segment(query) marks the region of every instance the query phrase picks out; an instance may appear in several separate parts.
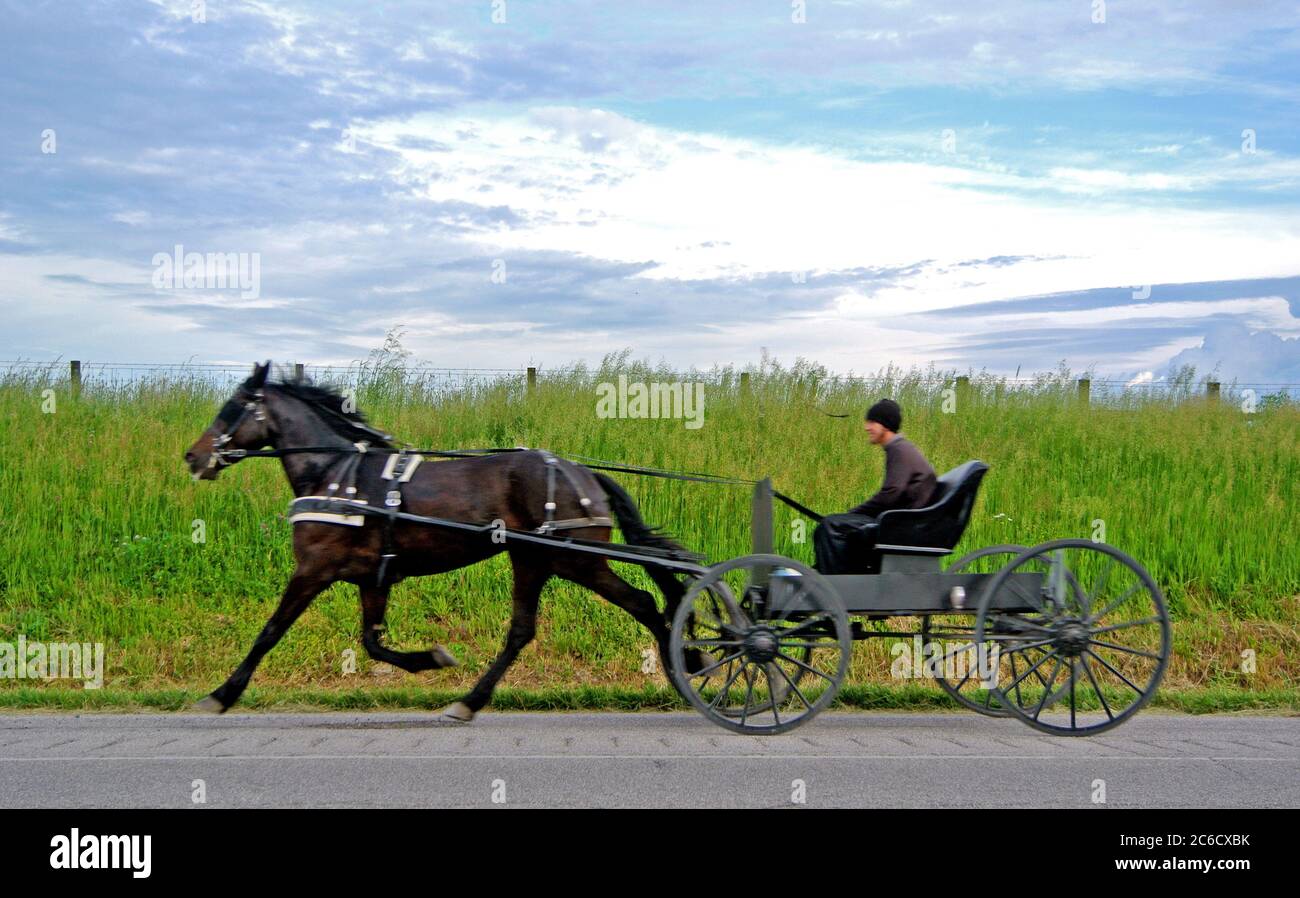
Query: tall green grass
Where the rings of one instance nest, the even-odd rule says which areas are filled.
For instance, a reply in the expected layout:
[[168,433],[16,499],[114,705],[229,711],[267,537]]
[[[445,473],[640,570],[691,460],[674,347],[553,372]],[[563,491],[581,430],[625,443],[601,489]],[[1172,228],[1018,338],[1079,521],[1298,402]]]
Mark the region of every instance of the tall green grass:
[[[1080,406],[1068,370],[1023,385],[976,374],[946,414],[953,372],[888,370],[864,381],[833,378],[812,362],[785,368],[768,360],[751,370],[747,392],[733,367],[686,375],[636,362],[621,352],[592,368],[576,365],[543,375],[530,395],[521,375],[454,387],[391,363],[360,371],[358,402],[373,423],[413,445],[452,448],[518,444],[643,465],[774,480],[777,487],[822,512],[845,511],[879,487],[884,456],[862,433],[862,412],[876,397],[892,395],[904,406],[904,430],[940,472],[975,457],[992,466],[958,555],[984,545],[1091,536],[1101,519],[1108,541],[1142,561],[1165,591],[1174,617],[1175,651],[1165,688],[1295,689],[1300,682],[1300,547],[1297,531],[1297,480],[1300,475],[1300,409],[1284,401],[1266,402],[1254,413],[1200,398],[1190,378],[1157,398],[1126,397]],[[180,457],[230,393],[199,376],[158,377],[105,389],[89,383],[75,399],[67,382],[48,372],[0,378],[0,640],[105,642],[108,664],[106,684],[118,690],[211,689],[238,663],[274,607],[293,564],[286,510],[291,494],[276,460],[246,459],[213,483],[192,483]],[[473,681],[499,651],[510,612],[510,567],[504,554],[478,566],[398,585],[390,602],[388,642],[404,649],[446,643],[464,662],[460,668],[414,677],[373,665],[363,656],[355,588],[339,585],[321,596],[260,667],[254,685],[345,688],[363,683],[457,689]],[[543,689],[662,685],[662,675],[642,673],[643,653],[653,642],[629,617],[578,586],[554,579],[545,590],[539,635],[506,678],[510,686]],[[635,496],[645,517],[716,561],[750,549],[748,489],[617,475]],[[630,381],[698,380],[705,383],[704,427],[688,430],[680,419],[598,419],[595,385],[616,382],[621,372]],[[812,562],[811,524],[778,504],[777,551]],[[858,646],[853,681],[888,683],[888,645]],[[624,577],[654,592],[644,571],[615,563]],[[341,673],[347,650],[356,651],[358,674]],[[206,543],[190,539],[194,520],[206,522]],[[57,411],[41,410],[44,389],[54,389]],[[1255,652],[1255,673],[1241,670],[1244,650]],[[0,690],[34,685],[0,680]]]

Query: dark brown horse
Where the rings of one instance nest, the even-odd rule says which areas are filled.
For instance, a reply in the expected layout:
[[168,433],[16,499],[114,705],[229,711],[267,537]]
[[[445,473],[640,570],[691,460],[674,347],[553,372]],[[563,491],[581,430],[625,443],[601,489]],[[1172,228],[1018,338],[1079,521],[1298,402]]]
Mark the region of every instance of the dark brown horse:
[[[293,535],[296,566],[278,606],[241,664],[224,683],[196,706],[221,713],[238,701],[258,664],[318,594],[337,581],[354,582],[360,589],[363,644],[371,658],[413,672],[457,665],[456,659],[440,644],[427,651],[395,651],[381,642],[390,586],[403,578],[448,572],[508,551],[513,569],[513,614],[502,652],[469,692],[442,712],[443,719],[466,723],[489,702],[493,690],[517,655],[534,638],[540,592],[554,575],[591,589],[632,615],[653,634],[668,669],[668,626],[685,589],[675,574],[648,564],[645,569],[665,595],[667,610],[661,614],[652,595],[629,584],[612,571],[604,557],[401,520],[395,521],[385,540],[383,517],[352,518],[294,514]],[[212,479],[241,456],[230,450],[291,450],[279,457],[296,497],[326,496],[355,497],[381,507],[398,478],[382,476],[394,453],[357,451],[359,442],[371,449],[392,449],[388,436],[370,427],[360,412],[350,412],[342,395],[304,381],[268,383],[269,363],[256,367],[184,456],[195,479]],[[686,551],[677,543],[645,523],[629,495],[610,477],[562,459],[549,463],[543,450],[530,450],[418,464],[400,489],[401,512],[530,531],[547,521],[548,467],[562,467],[560,478],[551,473],[555,521],[617,520],[628,544]],[[576,526],[564,535],[608,542],[611,526]],[[336,448],[340,451],[292,452],[304,448]],[[693,656],[691,670],[704,666],[704,658]]]

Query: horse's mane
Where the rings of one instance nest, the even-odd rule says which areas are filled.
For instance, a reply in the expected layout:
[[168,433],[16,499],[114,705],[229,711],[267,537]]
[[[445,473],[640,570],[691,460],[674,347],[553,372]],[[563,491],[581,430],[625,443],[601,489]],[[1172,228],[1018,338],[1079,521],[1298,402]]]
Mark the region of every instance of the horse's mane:
[[361,410],[344,411],[344,404],[348,399],[335,388],[313,383],[305,376],[298,379],[283,379],[266,385],[303,402],[314,409],[325,412],[320,418],[332,431],[352,442],[363,440],[379,448],[395,448],[388,435],[370,425]]

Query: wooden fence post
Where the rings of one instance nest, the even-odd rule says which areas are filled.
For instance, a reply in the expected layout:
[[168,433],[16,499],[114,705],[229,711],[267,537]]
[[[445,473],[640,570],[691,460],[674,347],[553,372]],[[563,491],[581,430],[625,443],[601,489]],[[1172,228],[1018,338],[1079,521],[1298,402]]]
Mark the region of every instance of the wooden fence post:
[[1090,379],[1084,378],[1077,381],[1078,392],[1077,397],[1080,403],[1086,405],[1090,403]]
[[770,478],[764,478],[755,484],[752,501],[751,520],[752,553],[757,554],[769,554],[773,552],[774,544],[773,487]]
[[300,383],[304,377],[304,363],[295,363],[294,365],[295,379]]
[[970,384],[968,376],[957,376],[955,380],[955,388],[959,414],[968,402],[970,397]]
[[750,376],[749,372],[741,372],[739,387],[741,400],[750,398]]
[[527,368],[527,393],[530,397],[534,394],[536,387],[536,377],[537,371],[536,367],[531,366]]
[[71,392],[73,397],[79,397],[82,385],[81,368],[81,362],[73,359],[70,363],[70,374]]
[[1206,386],[1206,396],[1209,401],[1218,401],[1220,397],[1220,382],[1207,381]]

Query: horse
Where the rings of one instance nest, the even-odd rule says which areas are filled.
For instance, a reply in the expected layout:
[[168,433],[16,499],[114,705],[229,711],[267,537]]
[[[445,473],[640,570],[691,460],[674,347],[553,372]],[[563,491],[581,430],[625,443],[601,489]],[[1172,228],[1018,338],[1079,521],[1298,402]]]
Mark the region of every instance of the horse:
[[[280,461],[295,497],[336,497],[354,504],[395,495],[404,513],[535,531],[557,516],[575,538],[608,542],[615,519],[628,544],[690,554],[668,534],[645,522],[630,495],[613,478],[540,450],[513,451],[420,464],[407,456],[406,472],[396,478],[391,466],[397,447],[339,392],[301,377],[269,381],[270,360],[239,385],[205,431],[183,454],[194,480],[216,480],[222,470],[269,445]],[[621,579],[600,554],[559,550],[521,540],[494,539],[489,531],[453,529],[380,516],[315,513],[292,514],[295,566],[278,604],[243,661],[222,685],[194,705],[199,710],[223,713],[239,700],[260,661],[321,592],[339,580],[359,587],[363,646],[371,658],[412,673],[458,665],[457,659],[441,644],[424,651],[397,651],[385,645],[382,636],[391,586],[404,579],[443,573],[487,560],[503,551],[509,553],[513,573],[512,614],[502,651],[469,691],[441,712],[442,721],[467,724],[487,705],[496,686],[520,652],[535,636],[540,593],[553,575],[590,589],[625,611],[649,631],[657,643],[665,671],[669,670],[669,626],[686,588],[667,568],[643,565],[666,599],[662,614],[652,594]],[[700,652],[692,652],[686,667],[695,672],[709,662]]]

